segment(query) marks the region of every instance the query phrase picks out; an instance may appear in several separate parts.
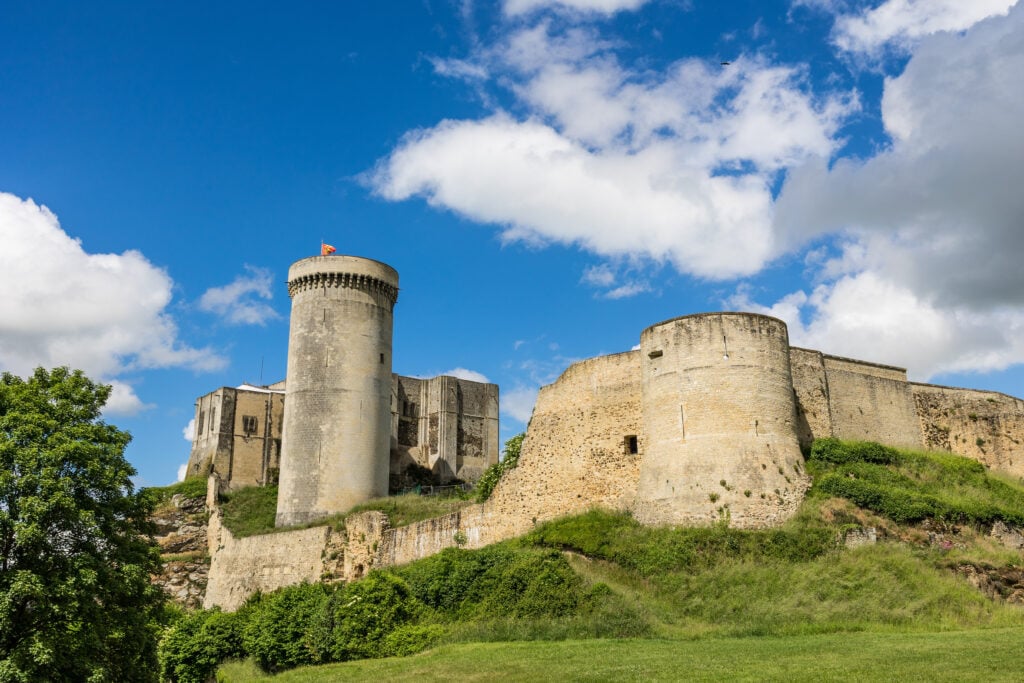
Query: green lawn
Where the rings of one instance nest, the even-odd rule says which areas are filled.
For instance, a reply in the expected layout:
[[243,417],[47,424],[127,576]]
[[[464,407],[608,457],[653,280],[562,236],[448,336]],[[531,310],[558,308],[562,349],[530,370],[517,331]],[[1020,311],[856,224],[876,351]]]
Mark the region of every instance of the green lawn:
[[[923,633],[865,632],[804,636],[681,640],[595,640],[548,642],[474,643],[445,646],[415,656],[302,668],[264,679],[276,683],[307,682],[416,680],[424,682],[481,681],[839,681],[1024,681],[1023,628]],[[222,667],[221,674],[228,683],[250,680],[257,675],[253,667],[235,663]]]

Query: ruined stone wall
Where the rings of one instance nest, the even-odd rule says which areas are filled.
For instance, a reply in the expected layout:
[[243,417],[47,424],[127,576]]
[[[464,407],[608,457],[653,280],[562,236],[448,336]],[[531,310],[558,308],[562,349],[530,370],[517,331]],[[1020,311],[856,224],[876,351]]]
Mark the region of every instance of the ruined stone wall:
[[499,453],[498,386],[448,376],[420,379],[393,375],[390,470],[392,489],[399,489],[411,484],[404,474],[413,464],[432,470],[434,483],[444,484],[455,478],[471,482],[476,481],[487,467],[498,462]]
[[787,330],[782,321],[762,315],[739,313],[688,315],[647,328],[641,335],[643,429],[646,439],[633,515],[644,524],[708,524],[727,517],[734,526],[756,528],[781,523],[795,512],[809,483],[798,442]]
[[232,488],[265,484],[274,480],[279,463],[284,394],[277,391],[223,387],[197,399],[195,406],[195,431],[187,469],[187,476],[206,476],[212,472],[217,474],[226,485]]
[[914,402],[904,369],[825,355],[823,358],[829,395],[829,408],[832,424],[832,436],[843,439],[875,441],[894,446],[921,447],[922,440]]
[[279,393],[236,390],[234,412],[229,435],[233,446],[226,477],[232,488],[266,484],[275,479],[279,466],[281,435],[281,423],[284,395]]
[[911,387],[925,448],[949,451],[975,459],[993,469],[1017,477],[1024,477],[1024,400],[994,392],[954,388],[914,383]]
[[824,355],[818,351],[790,347],[790,362],[793,387],[797,401],[797,432],[801,448],[805,450],[809,449],[814,439],[833,436],[829,402],[829,388],[824,363]]
[[[545,520],[586,510],[596,506],[612,509],[625,509],[632,503],[636,490],[640,458],[646,445],[641,431],[640,356],[638,350],[573,363],[554,383],[540,390],[521,451],[518,467],[506,473],[488,502],[490,513],[520,528],[528,528],[534,520]],[[630,437],[635,437],[636,452],[630,452]]]
[[216,475],[208,479],[207,507],[210,512],[207,541],[211,561],[203,608],[219,606],[228,611],[236,609],[251,595],[258,591],[267,592],[299,583],[319,581],[324,572],[324,555],[330,533],[330,527],[322,526],[237,539],[222,523],[220,511],[216,503],[220,483]]
[[[194,407],[194,430],[191,450],[187,468],[187,476],[205,476],[211,472],[215,462],[218,458],[218,450],[224,450],[225,446],[222,442],[220,424],[223,411],[223,388],[197,398]],[[222,463],[226,460],[223,452],[219,459]]]

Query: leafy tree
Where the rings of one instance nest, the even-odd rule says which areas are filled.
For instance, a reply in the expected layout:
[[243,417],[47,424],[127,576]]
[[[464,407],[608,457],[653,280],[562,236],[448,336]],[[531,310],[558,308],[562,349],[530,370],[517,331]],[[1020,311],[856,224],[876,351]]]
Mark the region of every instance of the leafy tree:
[[159,554],[147,535],[150,530],[148,498],[135,491],[130,479],[136,472],[122,455],[131,435],[101,421],[100,412],[112,388],[94,383],[78,371],[60,368],[49,371],[39,368],[26,381],[7,372],[0,376],[0,681],[148,681],[157,678],[156,624],[162,613],[163,593],[148,580],[159,567]]

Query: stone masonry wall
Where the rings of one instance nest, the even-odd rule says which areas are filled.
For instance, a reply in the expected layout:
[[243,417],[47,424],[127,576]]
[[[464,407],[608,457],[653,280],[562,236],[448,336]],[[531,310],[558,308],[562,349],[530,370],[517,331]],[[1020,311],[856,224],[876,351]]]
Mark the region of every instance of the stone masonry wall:
[[991,468],[1016,477],[1024,477],[1024,401],[1001,393],[945,387],[916,383],[911,385],[925,448],[949,451],[975,459]]
[[324,572],[324,556],[331,528],[325,526],[237,539],[222,523],[221,514],[216,502],[220,484],[219,477],[212,476],[208,479],[207,508],[210,512],[207,541],[211,560],[207,588],[203,603],[204,608],[218,606],[229,611],[236,609],[251,595],[258,591],[267,592],[306,581],[319,581]]
[[[597,507],[622,510],[632,504],[636,491],[641,456],[645,447],[645,438],[641,432],[640,355],[638,350],[583,361],[570,366],[555,383],[542,388],[538,396],[517,467],[506,474],[489,501],[492,513],[500,517],[545,520]],[[635,437],[636,452],[630,453],[629,437]]]
[[832,424],[832,435],[843,439],[875,441],[894,446],[919,447],[923,444],[913,398],[904,369],[824,355],[824,363],[830,400],[829,406]]
[[651,326],[641,334],[643,414],[646,442],[633,514],[644,524],[709,524],[722,519],[742,528],[761,528],[781,523],[795,513],[809,484],[798,443],[787,331],[782,320],[744,312],[686,316]]
[[790,347],[790,362],[793,387],[797,400],[797,431],[801,449],[809,449],[814,438],[832,437],[832,424],[829,403],[829,388],[824,363],[824,355],[818,351]]

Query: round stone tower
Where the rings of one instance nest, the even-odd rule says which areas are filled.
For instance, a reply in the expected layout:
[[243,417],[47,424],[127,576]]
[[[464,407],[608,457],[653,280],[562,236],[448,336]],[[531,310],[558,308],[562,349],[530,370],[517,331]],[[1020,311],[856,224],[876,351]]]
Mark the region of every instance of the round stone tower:
[[284,407],[280,478],[276,520],[278,526],[302,523],[345,510],[360,502],[388,494],[391,418],[393,308],[398,296],[398,273],[388,265],[360,257],[335,255],[305,258],[294,263],[289,270],[288,289],[292,301],[287,368],[286,398]]
[[642,413],[645,441],[634,513],[639,521],[650,524],[706,523],[728,518],[733,526],[760,527],[791,517],[808,484],[798,443],[787,329],[783,321],[762,315],[743,313],[716,313],[685,316],[653,325],[641,333]]

